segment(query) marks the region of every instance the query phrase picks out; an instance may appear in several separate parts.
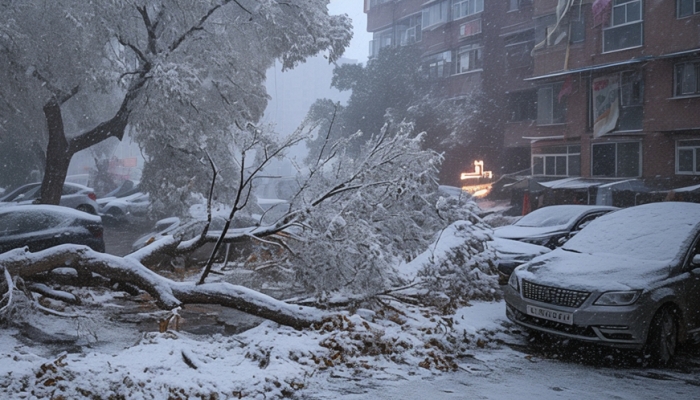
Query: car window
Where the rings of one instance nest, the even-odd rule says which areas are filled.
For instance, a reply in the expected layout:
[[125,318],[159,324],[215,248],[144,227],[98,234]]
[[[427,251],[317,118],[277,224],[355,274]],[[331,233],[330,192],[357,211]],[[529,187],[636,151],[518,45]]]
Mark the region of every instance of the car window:
[[17,198],[16,201],[33,200],[39,198],[41,193],[41,186],[38,186],[24,193],[24,195],[20,197],[22,198]]
[[63,186],[62,195],[66,195],[78,193],[81,189],[77,187],[69,185],[65,185]]
[[32,185],[21,187],[20,187],[6,196],[3,200],[4,201],[19,201],[18,197],[21,195],[24,197],[23,195],[29,191],[36,187],[36,186]]
[[577,231],[582,229],[595,219],[601,216],[606,213],[598,212],[600,213],[596,213],[590,214],[581,219],[574,229],[574,231]]
[[563,212],[558,209],[545,207],[534,211],[526,215],[516,222],[514,225],[525,227],[548,227],[569,224],[572,219],[576,217],[579,213]]
[[0,215],[0,234],[4,236],[13,235],[17,235],[44,230],[61,225],[64,219],[57,215],[44,212],[19,212],[7,213]]

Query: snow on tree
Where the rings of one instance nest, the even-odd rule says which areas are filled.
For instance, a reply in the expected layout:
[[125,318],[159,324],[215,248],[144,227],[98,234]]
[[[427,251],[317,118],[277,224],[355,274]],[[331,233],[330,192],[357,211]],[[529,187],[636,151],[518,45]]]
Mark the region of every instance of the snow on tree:
[[[11,106],[0,110],[15,109],[19,115],[32,112],[32,119],[45,119],[49,135],[41,199],[45,202],[57,204],[70,159],[76,152],[112,137],[121,139],[127,129],[142,146],[146,157],[155,165],[146,172],[155,196],[164,200],[172,185],[182,188],[185,184],[190,191],[205,190],[209,179],[201,179],[202,170],[209,167],[198,162],[207,150],[222,171],[236,168],[227,164],[231,138],[259,119],[266,105],[267,95],[264,88],[265,70],[278,58],[285,68],[291,68],[309,56],[326,51],[330,62],[338,58],[351,39],[351,27],[347,16],[328,16],[327,0],[274,1],[234,0],[163,1],[123,0],[99,2],[31,0],[3,2],[0,6],[0,57],[15,90],[1,90],[0,99]],[[174,166],[183,179],[165,184],[157,170]],[[76,132],[67,131],[63,113],[77,116]],[[172,156],[177,149],[193,152],[195,157]],[[33,132],[34,141],[43,145],[42,132]],[[43,109],[43,118],[35,112]]]

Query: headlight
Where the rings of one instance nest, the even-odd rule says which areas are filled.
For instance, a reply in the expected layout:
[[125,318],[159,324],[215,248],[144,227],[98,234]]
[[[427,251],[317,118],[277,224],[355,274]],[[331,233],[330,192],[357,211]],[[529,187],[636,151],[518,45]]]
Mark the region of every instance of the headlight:
[[516,292],[519,292],[519,285],[517,277],[515,273],[511,273],[511,274],[508,281],[508,285],[513,288]]
[[598,299],[594,303],[594,305],[613,306],[619,306],[630,305],[636,302],[640,295],[640,291],[618,291],[614,292],[607,292],[600,295]]

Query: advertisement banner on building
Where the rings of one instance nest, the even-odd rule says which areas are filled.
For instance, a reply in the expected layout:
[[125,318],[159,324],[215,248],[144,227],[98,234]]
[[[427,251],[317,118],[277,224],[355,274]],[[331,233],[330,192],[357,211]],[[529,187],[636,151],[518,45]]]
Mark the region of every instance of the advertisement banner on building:
[[594,137],[599,137],[615,129],[618,121],[619,113],[619,75],[615,74],[598,78],[593,80],[592,91],[594,118]]

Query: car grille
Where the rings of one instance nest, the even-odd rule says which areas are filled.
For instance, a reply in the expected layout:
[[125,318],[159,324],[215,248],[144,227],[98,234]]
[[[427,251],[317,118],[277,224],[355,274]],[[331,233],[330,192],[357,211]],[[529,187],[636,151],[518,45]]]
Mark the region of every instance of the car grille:
[[559,288],[550,286],[546,286],[533,283],[523,279],[522,284],[522,293],[525,298],[541,302],[567,307],[576,308],[580,307],[590,294],[589,292],[579,291]]
[[543,328],[560,332],[564,334],[574,335],[584,337],[596,338],[597,336],[591,327],[585,326],[587,327],[572,325],[568,325],[556,322],[546,320],[530,316],[523,313],[512,307],[508,306],[515,320],[527,324]]

